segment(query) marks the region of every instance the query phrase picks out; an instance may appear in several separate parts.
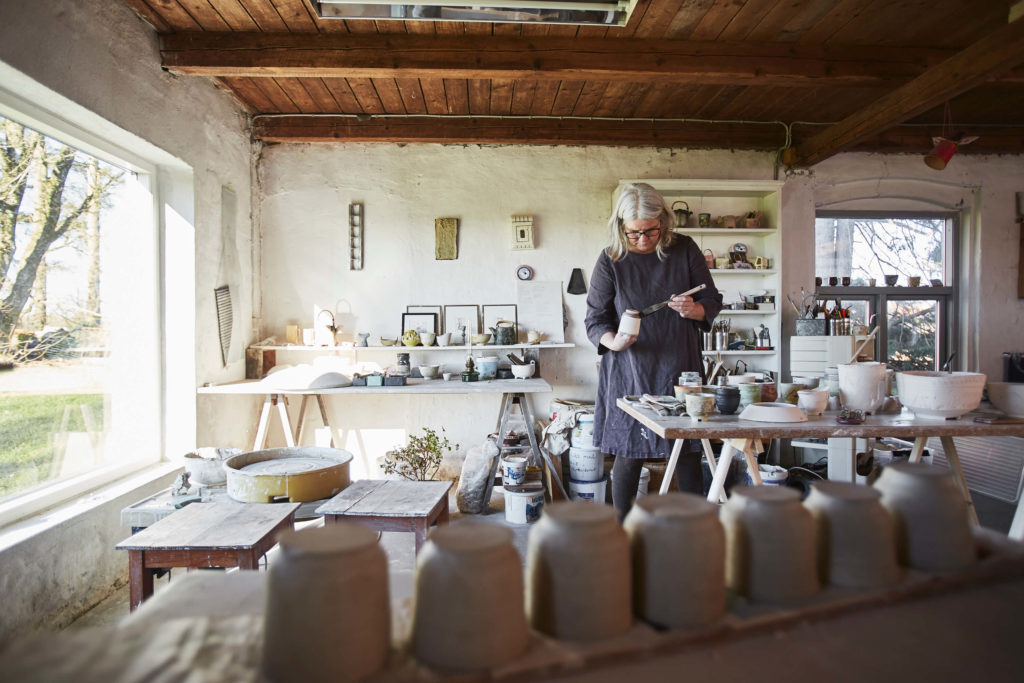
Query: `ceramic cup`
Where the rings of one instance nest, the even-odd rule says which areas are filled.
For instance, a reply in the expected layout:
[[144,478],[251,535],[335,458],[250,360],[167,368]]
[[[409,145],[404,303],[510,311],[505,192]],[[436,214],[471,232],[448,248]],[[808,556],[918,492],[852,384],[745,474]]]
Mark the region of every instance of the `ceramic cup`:
[[740,406],[745,407],[750,404],[760,402],[761,400],[761,384],[751,382],[738,385],[740,396]]
[[711,223],[711,217],[710,213],[698,213],[698,226],[702,228],[710,227]]
[[874,487],[882,493],[882,502],[894,516],[898,552],[901,563],[912,568],[932,572],[951,572],[960,570],[974,563],[976,558],[966,504],[950,472],[920,463],[898,463],[884,468]]
[[530,643],[523,602],[523,578],[520,558],[512,543],[513,534],[510,529],[474,521],[462,521],[436,529],[416,560],[415,602],[410,649],[418,661],[438,669],[456,671],[477,671],[499,666],[520,656]]
[[881,503],[881,493],[874,488],[847,482],[823,481],[814,484],[804,504],[815,519],[820,573],[823,583],[852,588],[879,589],[894,585],[899,581],[901,573],[898,565],[894,522],[892,516]]
[[886,364],[878,362],[864,362],[862,363],[843,363],[838,365],[839,394],[841,403],[844,408],[860,410],[867,412],[876,412],[885,401],[885,388]]
[[448,346],[451,341],[451,333],[447,332],[440,334],[436,335],[435,341],[438,346]]
[[436,339],[437,335],[432,332],[420,332],[420,336],[421,344],[426,347],[433,345]]
[[809,511],[801,505],[799,492],[794,489],[780,486],[741,486],[733,489],[728,501],[721,509],[720,516],[726,532],[726,584],[731,589],[755,602],[781,603],[804,600],[816,594],[820,587],[818,572],[814,521]]
[[268,569],[262,662],[263,675],[270,681],[336,681],[342,675],[348,680],[362,680],[384,668],[391,644],[387,557],[378,544],[376,531],[354,522],[339,522],[323,527],[282,531],[278,538],[280,553]]
[[725,540],[723,527],[718,519],[717,508],[699,495],[675,492],[659,496],[639,497],[622,524],[630,540],[633,576],[633,603],[635,616],[660,628],[688,628],[708,624],[721,618],[725,612],[726,596],[724,577]]
[[912,287],[916,287],[920,286],[921,280],[921,276],[908,276],[908,286]]
[[887,286],[896,286],[899,276],[896,274],[885,274],[884,277],[884,281]]
[[718,386],[715,391],[715,405],[719,413],[725,415],[730,415],[736,412],[740,403],[740,391],[738,387],[732,386]]
[[876,279],[874,278],[869,278],[868,281],[868,286],[871,287],[875,287],[877,283]]
[[805,388],[803,384],[794,383],[789,383],[779,382],[776,401],[796,405],[798,401],[798,391]]
[[502,478],[503,484],[514,485],[520,485],[525,482],[526,472],[526,458],[520,457],[506,457],[502,463]]
[[448,381],[452,378],[452,373],[450,372],[445,372],[441,374],[444,380],[444,381]]
[[822,415],[828,406],[829,394],[826,389],[815,389],[811,390],[799,390],[797,404],[804,413],[809,416],[815,416]]
[[542,517],[529,532],[526,562],[526,597],[529,622],[535,630],[558,639],[573,641],[591,641],[609,638],[625,633],[631,626],[631,579],[629,539],[617,521],[613,507],[583,502],[563,502],[546,506]]
[[539,332],[531,330],[527,332],[527,343],[534,344],[540,342],[541,336]]
[[715,394],[709,393],[688,393],[685,398],[687,414],[695,420],[703,420],[713,412],[715,400]]
[[760,382],[761,390],[761,402],[775,402],[778,396],[778,390],[775,382]]

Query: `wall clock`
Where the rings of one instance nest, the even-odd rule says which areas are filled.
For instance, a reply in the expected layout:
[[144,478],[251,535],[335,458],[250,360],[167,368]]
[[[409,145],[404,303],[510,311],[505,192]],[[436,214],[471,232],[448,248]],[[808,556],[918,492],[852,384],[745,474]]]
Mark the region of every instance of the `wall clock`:
[[534,272],[531,266],[526,265],[522,265],[517,268],[516,274],[519,280],[526,281],[531,280],[534,275]]

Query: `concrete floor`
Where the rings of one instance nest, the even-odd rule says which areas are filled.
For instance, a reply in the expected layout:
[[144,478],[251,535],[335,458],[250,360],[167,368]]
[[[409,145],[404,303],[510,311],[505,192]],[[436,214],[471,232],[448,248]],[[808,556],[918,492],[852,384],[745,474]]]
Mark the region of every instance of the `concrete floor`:
[[[415,566],[415,546],[414,535],[410,532],[382,532],[380,542],[387,555],[389,563],[389,585],[393,605],[413,596]],[[485,515],[464,515],[458,512],[453,489],[449,499],[452,524],[464,519],[471,519],[508,528],[513,531],[513,543],[525,564],[527,536],[531,526],[512,524],[505,521],[502,489],[496,486],[492,499],[489,513]],[[77,628],[112,625],[129,613],[129,592],[127,584],[72,623],[69,628]],[[168,586],[175,577],[185,576],[186,569],[172,569],[169,575],[156,580],[154,586],[155,594]],[[296,528],[322,525],[322,520],[297,523]],[[266,564],[272,563],[277,552],[276,546],[266,555]],[[213,569],[197,571],[224,571]]]

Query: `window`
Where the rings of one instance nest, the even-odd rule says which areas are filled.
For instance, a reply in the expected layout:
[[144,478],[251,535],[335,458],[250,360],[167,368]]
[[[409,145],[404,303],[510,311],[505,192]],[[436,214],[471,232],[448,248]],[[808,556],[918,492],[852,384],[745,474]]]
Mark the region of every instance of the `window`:
[[109,477],[160,458],[162,425],[159,239],[149,173],[129,163],[118,164],[85,152],[55,136],[45,135],[15,119],[0,117],[0,368],[0,502],[48,485],[92,475]]
[[957,243],[958,216],[954,213],[844,213],[822,212],[817,214],[815,224],[815,265],[817,298],[827,311],[838,309],[848,312],[853,319],[871,327],[879,325],[876,341],[876,358],[883,358],[896,370],[936,370],[949,358],[956,335],[956,301],[957,263],[953,246]]

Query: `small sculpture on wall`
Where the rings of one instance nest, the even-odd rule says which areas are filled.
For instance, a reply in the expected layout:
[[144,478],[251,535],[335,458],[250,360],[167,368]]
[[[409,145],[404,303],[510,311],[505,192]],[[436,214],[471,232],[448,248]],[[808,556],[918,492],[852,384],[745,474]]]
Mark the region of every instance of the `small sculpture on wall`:
[[435,260],[456,260],[458,255],[458,219],[453,217],[447,218],[439,218],[435,219]]

